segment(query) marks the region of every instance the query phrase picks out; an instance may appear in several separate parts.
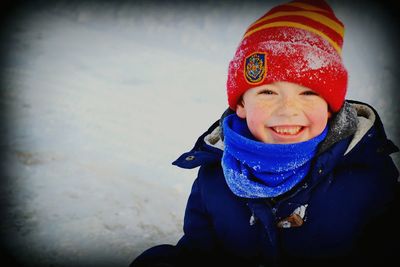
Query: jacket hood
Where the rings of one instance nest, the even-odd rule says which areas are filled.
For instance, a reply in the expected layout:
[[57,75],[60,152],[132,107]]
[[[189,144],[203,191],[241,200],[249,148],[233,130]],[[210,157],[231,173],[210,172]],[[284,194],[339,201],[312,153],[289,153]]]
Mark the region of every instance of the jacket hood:
[[[335,114],[329,121],[329,131],[327,137],[319,146],[317,155],[321,154],[329,149],[335,144],[347,138],[351,139],[347,148],[344,153],[345,155],[351,152],[361,141],[373,126],[376,126],[377,138],[381,139],[388,154],[398,151],[398,149],[391,141],[387,139],[382,123],[376,111],[369,105],[358,101],[346,100],[340,111]],[[196,167],[204,163],[198,160],[200,159],[193,154],[204,153],[217,153],[211,158],[220,159],[224,149],[222,121],[225,117],[235,112],[228,108],[222,115],[220,119],[213,124],[202,136],[200,136],[192,150],[184,154],[172,164],[185,168],[190,168]],[[190,161],[190,167],[186,164],[182,164],[182,160]]]

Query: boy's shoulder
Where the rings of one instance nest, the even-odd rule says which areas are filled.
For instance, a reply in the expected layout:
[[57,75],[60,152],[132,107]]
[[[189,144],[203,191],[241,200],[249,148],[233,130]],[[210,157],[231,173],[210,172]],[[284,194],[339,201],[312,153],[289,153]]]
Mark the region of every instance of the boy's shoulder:
[[365,150],[373,151],[379,148],[374,146],[383,146],[385,151],[389,154],[399,150],[397,148],[387,137],[382,122],[378,113],[371,105],[362,102],[351,100],[346,100],[340,111],[331,118],[329,124],[329,130],[327,136],[324,141],[320,144],[318,152],[319,155],[324,152],[332,150],[336,145],[346,146],[345,150],[340,152],[345,156],[350,153],[358,153]]
[[387,137],[381,120],[377,112],[371,105],[357,101],[346,100],[345,108],[353,114],[346,116],[346,120],[342,119],[337,122],[345,123],[348,118],[354,115],[356,116],[356,123],[350,135],[345,138],[335,142],[323,152],[319,154],[316,160],[314,172],[317,178],[319,172],[330,174],[334,174],[335,181],[344,181],[359,186],[361,180],[363,185],[373,184],[377,187],[386,187],[394,181],[397,180],[398,174],[397,168],[394,164],[390,154],[399,151],[398,147]]
[[350,142],[344,155],[352,153],[361,153],[377,153],[381,155],[387,155],[399,151],[398,147],[387,137],[382,121],[377,111],[370,105],[359,101],[347,100],[346,102],[354,111],[357,117],[356,124],[356,128],[353,134]]

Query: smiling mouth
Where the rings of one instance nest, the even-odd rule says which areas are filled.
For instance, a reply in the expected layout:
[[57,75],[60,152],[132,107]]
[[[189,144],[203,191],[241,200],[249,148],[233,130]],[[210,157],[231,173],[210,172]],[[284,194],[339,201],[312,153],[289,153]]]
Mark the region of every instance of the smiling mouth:
[[281,135],[295,135],[299,133],[304,127],[300,126],[274,126],[276,127],[271,127],[272,130],[277,133]]

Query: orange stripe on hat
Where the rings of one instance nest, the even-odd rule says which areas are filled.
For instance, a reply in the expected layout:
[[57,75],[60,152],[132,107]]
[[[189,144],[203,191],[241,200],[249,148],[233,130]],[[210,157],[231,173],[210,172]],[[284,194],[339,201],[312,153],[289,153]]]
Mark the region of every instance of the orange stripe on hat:
[[292,27],[309,31],[318,35],[329,42],[336,51],[341,55],[344,33],[344,25],[338,20],[329,6],[325,6],[323,2],[314,1],[309,1],[309,3],[299,2],[293,2],[278,6],[266,13],[266,14],[251,25],[244,34],[243,39],[261,30],[276,27]]
[[314,6],[309,4],[297,2],[291,2],[293,3],[288,3],[282,6],[291,6],[301,8],[305,10],[316,11],[325,12],[329,14],[330,12],[330,11]]
[[319,13],[308,11],[279,11],[272,14],[263,17],[251,25],[250,26],[248,31],[255,26],[270,19],[275,18],[286,16],[294,16],[305,17],[311,19],[324,25],[328,27],[336,32],[343,38],[344,34],[344,29],[343,25],[340,24],[334,20],[324,15],[319,14]]
[[281,21],[277,22],[267,23],[261,26],[249,31],[244,35],[243,39],[246,38],[252,34],[261,30],[274,27],[285,27],[283,26],[297,28],[309,31],[314,33],[322,37],[328,41],[335,49],[340,55],[342,50],[342,49],[338,42],[337,42],[332,39],[327,35],[321,31],[318,30],[314,28],[300,23],[288,21]]

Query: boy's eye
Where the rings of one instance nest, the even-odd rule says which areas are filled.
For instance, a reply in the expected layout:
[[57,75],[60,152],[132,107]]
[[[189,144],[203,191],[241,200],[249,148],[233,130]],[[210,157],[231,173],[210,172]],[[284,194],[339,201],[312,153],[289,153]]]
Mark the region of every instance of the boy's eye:
[[320,94],[315,93],[317,92],[311,91],[307,91],[300,93],[303,95],[314,95],[318,96]]
[[275,92],[271,90],[266,89],[261,91],[258,93],[261,94],[271,95],[275,94]]

